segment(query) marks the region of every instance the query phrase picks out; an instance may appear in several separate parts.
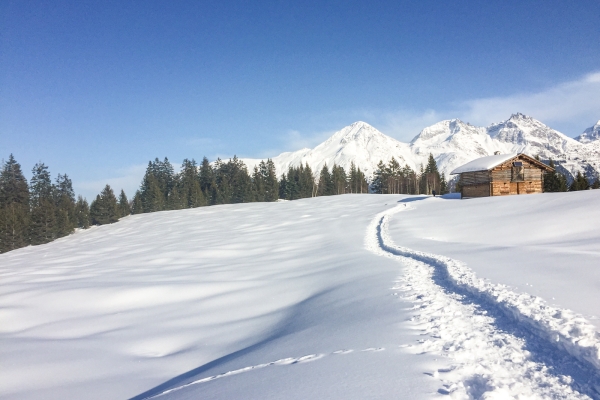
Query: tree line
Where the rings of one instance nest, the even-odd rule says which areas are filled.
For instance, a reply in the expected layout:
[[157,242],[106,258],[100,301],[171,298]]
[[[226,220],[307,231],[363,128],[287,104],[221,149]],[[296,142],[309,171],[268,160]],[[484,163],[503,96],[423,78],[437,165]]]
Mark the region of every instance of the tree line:
[[432,154],[430,154],[426,166],[421,165],[419,173],[415,172],[407,163],[403,168],[393,156],[386,165],[381,160],[378,164],[371,185],[371,189],[373,193],[391,194],[425,194],[430,195],[435,191],[436,194],[444,194],[448,193],[448,185],[444,175],[439,172],[437,164]]
[[[75,197],[72,182],[67,174],[59,174],[53,182],[47,166],[40,162],[33,167],[31,181],[27,182],[20,165],[11,154],[0,170],[0,253],[26,246],[42,244],[70,234],[77,228],[87,229],[91,225],[100,225],[112,223],[127,215],[199,207],[211,205],[256,202],[268,202],[353,193],[415,194],[447,193],[449,188],[444,176],[439,172],[436,161],[430,153],[426,166],[421,166],[418,173],[407,165],[402,168],[394,157],[386,164],[380,161],[369,186],[364,173],[352,162],[348,171],[334,163],[332,167],[323,165],[317,178],[308,164],[292,166],[278,178],[273,160],[262,161],[250,171],[244,163],[235,156],[227,162],[220,159],[211,164],[205,156],[199,165],[193,160],[185,159],[177,173],[167,158],[149,161],[139,189],[130,201],[122,189],[118,198],[108,184],[90,204],[81,196]],[[580,171],[569,186],[565,175],[556,171],[544,177],[544,191],[549,192],[599,189],[600,183],[598,179],[591,185]],[[553,160],[549,160],[549,166],[555,167]]]
[[149,162],[139,189],[130,201],[122,189],[117,197],[108,183],[90,204],[81,196],[75,197],[72,182],[67,174],[59,174],[53,182],[47,166],[40,162],[33,167],[31,181],[27,181],[20,165],[11,154],[0,170],[0,253],[30,245],[44,244],[70,234],[77,228],[87,229],[92,225],[101,225],[113,223],[128,215],[168,210],[175,210],[221,204],[257,202],[272,202],[281,199],[292,200],[309,197],[333,195],[347,193],[368,193],[369,189],[364,173],[352,164],[348,173],[341,167],[334,164],[331,170],[324,166],[318,179],[314,178],[312,170],[307,164],[289,168],[279,180],[273,160],[262,161],[249,172],[244,163],[235,156],[227,162],[220,159],[211,164],[205,156],[199,165],[193,160],[185,159],[177,173],[167,158]]

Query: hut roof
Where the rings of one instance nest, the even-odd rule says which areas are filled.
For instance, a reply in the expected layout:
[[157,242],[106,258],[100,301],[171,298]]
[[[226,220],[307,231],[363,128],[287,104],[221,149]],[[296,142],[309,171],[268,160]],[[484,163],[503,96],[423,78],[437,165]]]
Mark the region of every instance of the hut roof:
[[486,171],[496,167],[496,166],[519,156],[525,157],[532,162],[536,164],[541,168],[548,170],[553,170],[553,169],[532,157],[522,153],[510,153],[508,154],[502,154],[483,157],[476,159],[457,168],[450,172],[451,175],[469,172]]
[[466,172],[486,171],[513,158],[517,156],[517,153],[511,153],[509,154],[502,154],[483,157],[474,160],[470,162],[456,168],[449,174],[458,174]]

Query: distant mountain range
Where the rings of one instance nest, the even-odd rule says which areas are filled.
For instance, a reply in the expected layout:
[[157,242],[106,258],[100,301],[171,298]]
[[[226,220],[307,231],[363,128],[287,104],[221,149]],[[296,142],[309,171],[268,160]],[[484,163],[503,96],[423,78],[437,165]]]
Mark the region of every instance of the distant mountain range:
[[[409,143],[404,143],[385,135],[366,122],[358,121],[342,129],[325,141],[312,149],[307,148],[292,152],[286,152],[272,158],[279,174],[286,172],[288,167],[308,163],[316,176],[326,162],[329,168],[335,163],[348,169],[352,161],[365,172],[367,177],[371,178],[380,160],[387,162],[393,157],[403,165],[407,164],[416,171],[426,164],[429,153],[433,154],[440,170],[450,180],[449,172],[455,168],[476,158],[493,154],[498,151],[502,153],[522,152],[532,156],[538,156],[543,160],[553,159],[559,170],[571,179],[578,171],[582,171],[589,179],[598,179],[600,172],[600,121],[573,139],[524,114],[515,113],[508,120],[485,127],[474,126],[457,119],[441,121],[424,129]],[[256,159],[244,159],[250,170],[262,160]]]

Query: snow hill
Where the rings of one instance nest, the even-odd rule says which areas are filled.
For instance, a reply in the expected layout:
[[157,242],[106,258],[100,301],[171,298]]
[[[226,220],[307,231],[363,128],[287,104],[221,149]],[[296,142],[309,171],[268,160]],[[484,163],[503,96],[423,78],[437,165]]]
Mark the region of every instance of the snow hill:
[[[561,171],[571,177],[578,171],[583,171],[591,180],[600,177],[600,123],[588,129],[576,140],[565,135],[528,116],[518,113],[511,116],[508,120],[485,127],[474,126],[457,119],[441,121],[424,129],[409,143],[403,143],[385,135],[367,123],[360,121],[347,126],[313,149],[304,149],[294,152],[287,152],[272,158],[279,174],[285,173],[288,167],[308,163],[316,176],[325,163],[330,167],[334,162],[348,170],[352,161],[364,171],[367,177],[371,178],[379,161],[388,162],[392,157],[418,171],[421,165],[425,165],[430,152],[434,156],[441,171],[450,179],[449,173],[455,168],[476,158],[491,155],[498,151],[502,153],[514,153],[523,152],[533,156],[539,155],[543,159],[553,159]],[[252,169],[261,160],[251,159],[242,160]]]
[[[301,399],[430,398],[475,399],[600,399],[600,230],[600,190],[489,198],[465,201],[424,196],[374,195],[340,195],[285,202],[226,205],[129,216],[114,224],[94,227],[40,246],[29,246],[0,255],[0,399]],[[490,229],[490,214],[499,222]]]

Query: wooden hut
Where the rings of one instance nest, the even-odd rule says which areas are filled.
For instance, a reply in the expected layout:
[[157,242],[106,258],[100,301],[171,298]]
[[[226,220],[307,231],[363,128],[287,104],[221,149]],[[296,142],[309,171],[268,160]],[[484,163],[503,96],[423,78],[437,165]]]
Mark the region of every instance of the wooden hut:
[[518,154],[498,154],[476,159],[453,170],[450,175],[460,174],[460,180],[461,194],[463,198],[496,196],[522,194],[543,193],[543,175],[547,172],[553,172],[554,169],[535,159],[522,153]]

